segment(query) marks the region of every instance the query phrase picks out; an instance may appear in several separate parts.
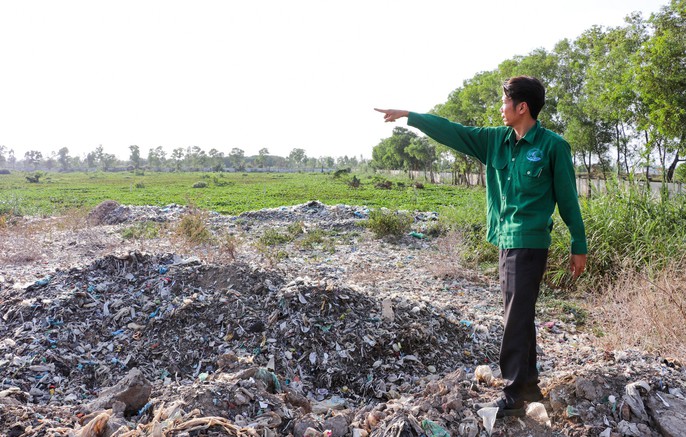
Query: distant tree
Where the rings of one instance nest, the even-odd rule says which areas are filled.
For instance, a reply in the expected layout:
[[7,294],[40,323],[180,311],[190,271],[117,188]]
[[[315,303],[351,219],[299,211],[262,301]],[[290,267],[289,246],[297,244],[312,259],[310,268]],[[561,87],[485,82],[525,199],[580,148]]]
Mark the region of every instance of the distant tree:
[[263,148],[259,150],[258,155],[255,160],[256,165],[260,168],[264,168],[266,161],[267,157],[269,156],[269,152],[267,148]]
[[7,162],[8,166],[12,168],[15,168],[16,162],[16,158],[15,153],[13,149],[10,149],[8,153]]
[[56,154],[55,152],[51,152],[49,156],[45,159],[44,165],[46,169],[50,171],[55,167],[56,163]]
[[95,152],[89,152],[86,156],[85,160],[88,168],[91,168],[96,167],[97,157]]
[[0,145],[0,166],[4,167],[6,164],[7,160],[5,156],[6,150],[7,150],[6,146],[2,145]]
[[294,148],[290,153],[287,158],[289,162],[295,165],[295,167],[299,167],[306,161],[307,157],[304,149],[300,148]]
[[218,172],[223,170],[224,154],[225,153],[221,152],[214,148],[209,151],[209,157],[210,165],[214,171]]
[[174,167],[176,171],[180,171],[181,169],[182,164],[184,160],[184,149],[180,147],[172,150],[171,158],[174,163]]
[[130,145],[129,147],[130,151],[130,155],[129,159],[131,163],[135,169],[139,169],[140,168],[141,160],[140,150],[139,146],[135,145]]
[[231,152],[230,152],[228,157],[231,167],[238,171],[242,171],[245,166],[245,154],[243,150],[239,148],[232,148]]
[[34,150],[30,150],[24,153],[24,158],[26,165],[31,166],[36,170],[38,167],[43,157],[42,152]]
[[69,170],[70,166],[71,157],[69,155],[69,149],[66,147],[62,147],[57,153],[58,157],[58,161],[60,166],[61,171],[65,171]]
[[107,153],[104,153],[100,156],[99,165],[102,171],[108,171],[112,169],[114,166],[117,160],[115,155]]
[[[399,170],[403,169],[410,170],[408,165],[410,158],[406,151],[413,139],[417,138],[417,134],[403,127],[398,126],[393,129],[392,136],[383,140],[376,146],[372,149],[372,166],[381,169],[392,169]],[[349,161],[349,159],[346,155],[344,160]],[[342,163],[339,160],[339,165]]]

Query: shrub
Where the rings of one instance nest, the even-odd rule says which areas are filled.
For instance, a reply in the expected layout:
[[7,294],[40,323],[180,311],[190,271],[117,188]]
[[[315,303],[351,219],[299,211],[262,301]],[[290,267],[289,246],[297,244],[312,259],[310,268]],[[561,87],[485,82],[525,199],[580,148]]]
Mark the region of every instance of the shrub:
[[280,244],[284,244],[293,241],[293,236],[289,234],[282,233],[274,229],[267,229],[262,235],[259,239],[259,243],[265,246],[272,246]]
[[139,222],[130,227],[126,228],[122,230],[122,237],[127,240],[136,239],[152,239],[158,237],[159,233],[159,227],[157,223],[147,221],[145,222]]
[[37,171],[32,174],[28,175],[25,176],[26,180],[30,183],[39,183],[40,179],[44,176],[44,173],[40,171]]
[[206,224],[206,213],[192,207],[181,219],[178,224],[176,230],[176,234],[182,237],[189,243],[197,245],[208,243],[212,240],[212,235]]
[[[657,271],[663,269],[670,260],[681,258],[686,251],[686,197],[682,196],[667,200],[654,197],[644,189],[636,186],[626,187],[615,186],[606,193],[587,199],[581,199],[581,209],[585,224],[589,251],[589,261],[586,271],[578,283],[582,288],[595,289],[599,280],[608,277],[609,281],[625,268],[640,270],[649,266]],[[569,234],[561,219],[556,215],[558,226],[554,226],[547,279],[555,287],[567,285],[571,282],[568,271],[569,253]]]
[[393,183],[391,181],[387,180],[382,180],[375,183],[375,188],[380,189],[384,189],[389,190],[393,187]]
[[349,182],[348,180],[348,185],[352,188],[359,188],[361,184],[361,182],[354,174],[352,178]]
[[378,238],[388,237],[395,238],[399,238],[408,233],[413,222],[413,217],[406,212],[395,211],[395,212],[383,209],[377,209],[370,212],[367,225]]
[[208,186],[207,182],[201,181],[200,181],[193,184],[192,188],[205,188]]
[[140,181],[139,181],[135,183],[134,187],[137,189],[144,189],[145,187],[145,186],[144,182]]
[[236,258],[237,249],[240,244],[239,239],[234,235],[227,233],[222,238],[219,243],[219,249],[221,253],[227,255],[234,262]]
[[351,168],[346,168],[344,169],[339,169],[334,172],[333,177],[334,178],[339,178],[343,176],[351,173]]

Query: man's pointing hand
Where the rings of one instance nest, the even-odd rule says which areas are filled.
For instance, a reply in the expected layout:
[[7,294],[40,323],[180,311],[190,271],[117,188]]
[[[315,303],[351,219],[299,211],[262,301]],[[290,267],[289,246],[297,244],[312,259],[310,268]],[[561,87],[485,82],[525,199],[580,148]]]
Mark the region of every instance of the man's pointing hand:
[[385,114],[384,117],[385,122],[393,122],[398,119],[403,117],[407,117],[409,114],[409,112],[405,110],[387,109],[382,109],[374,108],[374,110]]

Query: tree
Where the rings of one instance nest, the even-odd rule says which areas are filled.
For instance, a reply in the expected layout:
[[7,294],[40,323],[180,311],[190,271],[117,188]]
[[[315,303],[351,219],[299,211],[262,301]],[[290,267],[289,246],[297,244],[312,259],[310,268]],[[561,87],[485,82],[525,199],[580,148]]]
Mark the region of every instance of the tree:
[[181,170],[181,167],[184,160],[184,149],[180,147],[172,150],[171,159],[172,159],[174,163],[174,167],[177,172]]
[[165,163],[166,159],[166,153],[162,147],[163,146],[158,146],[155,148],[150,148],[148,153],[147,162],[149,167],[154,169],[160,171]]
[[398,126],[393,129],[391,137],[381,140],[379,144],[372,149],[372,161],[371,165],[375,168],[383,169],[410,170],[410,164],[411,158],[406,151],[413,139],[417,138],[417,134],[403,127]]
[[230,152],[228,157],[231,167],[238,171],[243,171],[245,168],[245,153],[243,149],[237,148],[232,148],[231,152]]
[[[672,0],[669,5],[662,7],[660,11],[652,16],[649,21],[653,28],[653,34],[643,45],[639,58],[641,62],[638,76],[637,87],[647,109],[645,122],[654,126],[660,134],[666,138],[659,153],[662,168],[667,180],[671,182],[677,163],[684,160],[680,157],[686,155],[686,0]],[[668,167],[667,160],[671,161]]]
[[129,159],[131,163],[134,167],[135,169],[139,169],[140,167],[141,159],[140,150],[139,146],[135,145],[131,145],[129,146],[130,152],[130,157]]
[[26,165],[32,166],[35,170],[37,169],[43,157],[41,152],[39,151],[34,150],[30,150],[26,152],[25,151],[24,158]]
[[300,148],[294,148],[290,153],[287,158],[289,162],[294,164],[297,167],[299,167],[306,161],[307,157],[304,149]]
[[209,151],[209,161],[211,166],[213,170],[219,172],[223,170],[224,154],[223,152],[219,152],[217,149],[213,148]]
[[426,178],[427,171],[429,174],[429,178],[432,183],[434,182],[433,164],[436,160],[436,146],[426,137],[416,137],[411,140],[405,151],[410,159],[409,163],[412,169],[416,171],[422,169]]
[[5,156],[6,150],[7,150],[6,146],[2,145],[0,145],[0,166],[5,166],[7,160]]
[[57,153],[58,157],[58,161],[61,169],[63,171],[67,171],[70,167],[70,163],[71,159],[69,155],[69,149],[66,147],[62,147]]
[[269,152],[267,148],[263,148],[259,150],[258,155],[255,160],[255,162],[258,166],[259,168],[263,168],[266,162],[266,160],[269,154]]

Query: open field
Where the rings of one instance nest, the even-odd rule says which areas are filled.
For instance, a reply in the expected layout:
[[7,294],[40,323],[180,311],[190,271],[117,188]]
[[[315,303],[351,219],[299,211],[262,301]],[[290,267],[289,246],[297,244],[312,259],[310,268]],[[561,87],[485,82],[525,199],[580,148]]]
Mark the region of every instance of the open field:
[[[28,183],[25,173],[18,172],[10,175],[0,175],[0,213],[14,212],[20,215],[52,215],[68,209],[82,207],[90,208],[108,199],[130,205],[165,205],[173,203],[184,205],[191,203],[201,208],[232,215],[252,210],[297,204],[312,200],[318,200],[326,204],[348,204],[411,210],[438,211],[450,205],[460,204],[469,206],[468,215],[476,220],[485,219],[485,191],[481,188],[471,188],[425,184],[425,188],[417,189],[405,178],[383,178],[394,182],[391,189],[374,188],[379,179],[371,175],[360,175],[361,187],[353,188],[347,184],[350,177],[334,178],[331,174],[319,173],[153,173],[48,173],[37,183]],[[192,188],[197,182],[205,182],[206,188]]]

